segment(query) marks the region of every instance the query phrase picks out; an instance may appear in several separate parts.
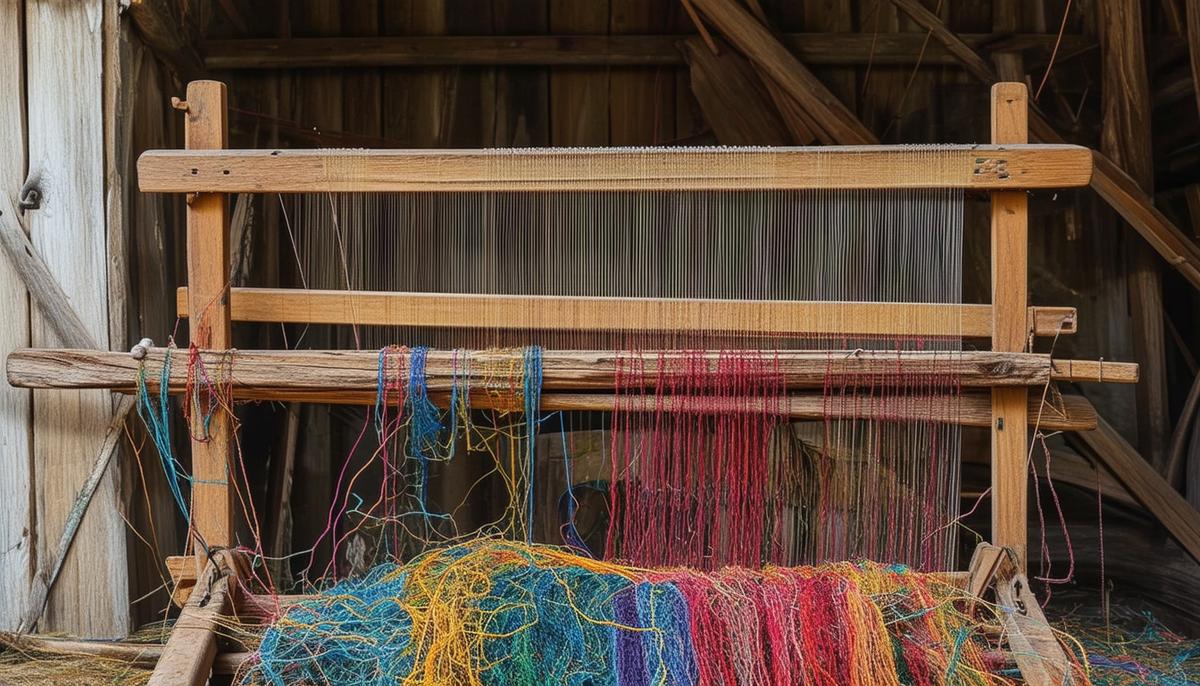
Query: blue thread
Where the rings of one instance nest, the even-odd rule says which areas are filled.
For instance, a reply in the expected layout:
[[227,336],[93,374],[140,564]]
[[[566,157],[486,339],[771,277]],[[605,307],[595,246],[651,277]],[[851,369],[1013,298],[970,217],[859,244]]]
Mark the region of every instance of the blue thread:
[[190,512],[182,491],[181,481],[188,481],[189,477],[182,473],[182,466],[174,456],[170,424],[171,425],[169,391],[170,373],[172,360],[170,347],[165,353],[159,381],[158,399],[156,403],[149,393],[146,381],[146,371],[144,361],[139,367],[137,379],[138,399],[137,407],[139,416],[149,431],[158,453],[173,498],[186,521],[190,521]]
[[524,352],[523,377],[523,391],[526,426],[526,470],[528,478],[528,487],[526,509],[526,543],[533,543],[533,529],[535,496],[536,440],[543,378],[542,369],[542,348],[538,346],[528,346]]

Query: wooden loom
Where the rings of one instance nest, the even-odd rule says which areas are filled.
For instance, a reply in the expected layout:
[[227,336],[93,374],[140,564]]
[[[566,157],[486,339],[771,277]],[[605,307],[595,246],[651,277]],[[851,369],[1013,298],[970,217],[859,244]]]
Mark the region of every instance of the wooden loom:
[[[781,368],[790,388],[818,388],[833,364],[842,378],[886,375],[899,356],[913,369],[928,368],[957,375],[967,390],[956,414],[934,419],[991,429],[993,546],[981,546],[967,571],[953,576],[978,596],[994,585],[1003,605],[1023,608],[1011,614],[1005,628],[1016,661],[1028,683],[1062,684],[1068,667],[1024,581],[1028,430],[1035,421],[1047,429],[1088,430],[1096,425],[1091,410],[1068,401],[1048,407],[1028,390],[1055,380],[1136,383],[1136,364],[1057,359],[1025,352],[1031,337],[1074,333],[1077,314],[1069,307],[1030,307],[1027,301],[1027,189],[1082,187],[1091,179],[1092,153],[1074,145],[1027,145],[1027,96],[1024,84],[998,84],[992,90],[992,145],[927,147],[918,154],[928,173],[915,178],[902,163],[906,148],[870,147],[791,148],[753,152],[747,162],[729,166],[715,151],[433,151],[227,150],[225,85],[205,80],[188,85],[186,151],[148,151],[138,163],[142,191],[188,193],[187,226],[188,288],[178,291],[179,314],[191,319],[192,342],[213,365],[227,355],[234,321],[620,330],[639,307],[638,329],[649,319],[663,331],[744,330],[748,322],[769,322],[772,333],[910,336],[956,335],[991,340],[990,351],[942,353],[808,352],[781,353]],[[570,298],[229,288],[228,193],[334,191],[842,189],[958,187],[991,194],[992,303],[984,305],[734,301],[642,301],[626,298]],[[378,373],[376,352],[330,351],[237,351],[230,382],[235,399],[352,403],[374,403]],[[213,667],[220,615],[254,611],[257,597],[238,592],[238,556],[223,551],[210,558],[171,558],[168,565],[181,588],[192,588],[151,684],[204,684]],[[8,378],[14,386],[45,388],[89,387],[131,392],[138,363],[127,354],[76,350],[29,350],[9,357]],[[217,412],[207,441],[193,441],[192,525],[199,538],[215,549],[233,545],[234,503],[227,479],[232,452],[230,419]],[[546,351],[542,409],[611,409],[614,355],[602,352]],[[786,411],[792,417],[822,417],[820,395],[790,395]],[[430,352],[428,372],[431,392],[449,389],[449,360]],[[179,369],[169,379],[171,391],[183,391],[187,370]],[[498,177],[489,162],[503,154],[505,175]],[[151,348],[148,359],[162,361],[165,351]],[[527,312],[526,322],[499,312]],[[353,159],[353,168],[335,162]]]

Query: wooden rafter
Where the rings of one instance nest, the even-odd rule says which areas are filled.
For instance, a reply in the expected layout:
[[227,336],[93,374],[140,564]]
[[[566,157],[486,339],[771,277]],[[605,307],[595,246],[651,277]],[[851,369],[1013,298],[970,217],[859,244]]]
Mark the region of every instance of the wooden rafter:
[[[1155,206],[1152,199],[1138,187],[1136,182],[1104,155],[1096,153],[1094,174],[1089,185],[1117,212],[1174,268],[1182,274],[1195,288],[1200,289],[1200,248]],[[991,84],[998,82],[999,78],[988,63],[979,53],[943,24],[940,19],[917,0],[891,0],[893,4],[924,28],[961,62],[968,72],[984,83]],[[1030,133],[1034,139],[1047,143],[1063,143],[1064,139],[1036,109],[1031,109],[1029,116]]]
[[[684,64],[676,44],[693,37],[689,34],[667,35],[576,35],[478,36],[405,36],[211,40],[200,43],[206,68],[214,70],[293,68],[413,67],[464,66],[678,66]],[[811,64],[914,64],[919,57],[925,33],[894,33],[832,32],[783,34],[780,39],[801,61]],[[972,48],[1003,54],[1032,50],[1050,51],[1058,38],[1055,34],[1012,34],[999,39],[993,34],[962,34],[963,40]],[[936,46],[921,56],[921,64],[932,67],[958,65],[957,59],[949,52]],[[1059,51],[1071,55],[1088,49],[1095,44],[1085,36],[1065,35]]]

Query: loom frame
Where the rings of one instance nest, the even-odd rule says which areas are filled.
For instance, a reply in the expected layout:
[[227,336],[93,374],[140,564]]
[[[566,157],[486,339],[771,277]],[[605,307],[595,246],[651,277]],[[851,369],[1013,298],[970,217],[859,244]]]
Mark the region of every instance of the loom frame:
[[[631,165],[629,157],[663,155],[662,151],[529,151],[516,180],[479,174],[490,156],[514,154],[472,151],[229,151],[226,88],[217,81],[193,81],[187,87],[185,151],[147,151],[138,162],[141,191],[186,193],[188,287],[177,292],[180,315],[190,319],[191,340],[204,354],[219,355],[231,348],[233,321],[399,324],[420,321],[432,311],[429,294],[378,293],[229,288],[229,192],[370,191],[561,190],[601,187],[612,189],[849,188],[964,188],[991,193],[992,301],[986,305],[938,306],[909,322],[897,316],[892,324],[865,334],[944,333],[951,315],[969,323],[959,333],[990,339],[992,352],[1004,364],[1043,364],[1044,377],[1019,378],[1006,366],[993,374],[1008,379],[986,383],[980,422],[991,430],[993,545],[981,545],[967,573],[948,573],[978,596],[994,584],[999,595],[1015,600],[1029,589],[1025,579],[1028,426],[1031,422],[1029,386],[1054,378],[1136,382],[1137,365],[1081,361],[1033,361],[1024,351],[1033,335],[1072,334],[1077,323],[1074,308],[1031,308],[1028,303],[1028,189],[1086,186],[1093,170],[1090,150],[1072,145],[1028,145],[1028,96],[1024,83],[999,83],[991,91],[992,144],[976,146],[933,146],[921,153],[941,160],[933,177],[914,178],[893,161],[898,149],[886,146],[779,149],[754,152],[765,172],[749,174],[746,167],[711,169],[711,152],[684,153],[684,164],[637,176],[646,159]],[[257,597],[239,592],[241,557],[232,551],[235,516],[228,480],[233,449],[231,419],[220,411],[213,415],[206,441],[193,439],[192,527],[216,555],[168,558],[168,567],[187,600],[151,681],[152,686],[205,683],[213,665],[220,615],[253,609]],[[1021,601],[1022,610],[1004,628],[1036,652],[1038,664],[1016,655],[1024,679],[1039,686],[1063,683],[1067,662],[1034,602]],[[363,402],[370,391],[345,394],[344,381],[325,378],[313,382],[331,393],[292,393],[278,384],[234,387],[235,398]],[[489,296],[461,297],[462,319],[438,324],[467,326],[472,313],[487,309]],[[131,390],[101,369],[85,381],[93,387]],[[820,332],[864,333],[859,325],[830,319]],[[817,314],[848,306],[844,303],[788,303]],[[564,172],[571,155],[590,157],[589,173]],[[27,387],[69,387],[46,376],[27,375]],[[10,381],[15,367],[37,361],[37,355],[16,354],[8,360]],[[94,353],[92,360],[99,368],[116,364],[110,353]],[[345,174],[337,158],[357,159],[363,166]],[[613,323],[611,313],[588,323],[597,329]],[[888,311],[889,303],[868,303],[875,313]],[[698,326],[685,317],[671,326]],[[70,357],[87,351],[47,351]],[[625,303],[608,303],[616,312]]]

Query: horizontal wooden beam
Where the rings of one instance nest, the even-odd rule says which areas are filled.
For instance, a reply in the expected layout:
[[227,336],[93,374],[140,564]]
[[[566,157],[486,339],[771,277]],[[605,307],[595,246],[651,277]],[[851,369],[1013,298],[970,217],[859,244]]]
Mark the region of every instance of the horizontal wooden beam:
[[154,150],[145,152],[138,161],[139,189],[148,192],[277,192],[630,191],[960,188],[982,190],[1011,190],[1078,187],[1090,183],[1093,157],[1087,148],[1069,145],[945,145],[941,146],[842,146],[728,149],[706,148],[513,149],[501,150]]
[[[568,66],[573,67],[642,66],[682,66],[684,62],[677,45],[691,35],[667,35],[404,36],[218,40],[202,42],[205,66],[211,70],[296,68],[483,66]],[[939,43],[928,44],[924,33],[842,33],[789,33],[780,37],[799,60],[809,65],[851,64],[948,66],[959,64],[954,56]],[[993,53],[1030,50],[1051,51],[1058,37],[1054,34],[965,34],[959,36],[971,47]],[[1058,53],[1070,56],[1095,46],[1094,41],[1081,35],[1064,35]]]
[[[879,337],[908,336],[990,338],[992,333],[991,305],[963,304],[728,300],[449,294],[253,288],[232,287],[230,305],[232,321],[552,331],[687,332],[730,333],[748,335],[835,335]],[[1037,336],[1070,335],[1077,331],[1077,312],[1070,307],[1029,307],[1028,329]],[[188,316],[188,288],[177,289],[177,314],[184,319]]]
[[[1135,383],[1139,367],[1133,363],[1051,359],[1045,354],[977,351],[951,352],[891,351],[804,351],[782,350],[756,353],[772,361],[770,374],[778,374],[788,388],[823,388],[833,379],[838,386],[878,387],[918,392],[924,385],[951,378],[961,387],[1039,386],[1053,381]],[[380,352],[343,350],[235,350],[197,352],[198,363],[230,386],[236,398],[269,399],[277,395],[334,392],[375,393],[379,380]],[[168,354],[172,356],[169,382],[172,392],[184,391],[188,380],[188,352],[153,347],[142,362],[125,353],[66,349],[29,349],[14,351],[7,359],[8,382],[16,388],[98,388],[131,393],[144,362],[151,386],[156,386]],[[694,361],[698,354],[712,370],[726,353],[571,351],[545,350],[542,355],[542,389],[549,391],[614,389],[617,375],[636,360],[651,380],[660,370],[669,374],[673,367],[662,369],[663,361]],[[428,351],[425,356],[426,383],[429,391],[449,391],[464,382],[479,389],[522,368],[522,350]],[[397,350],[387,368],[409,369],[409,355]]]

